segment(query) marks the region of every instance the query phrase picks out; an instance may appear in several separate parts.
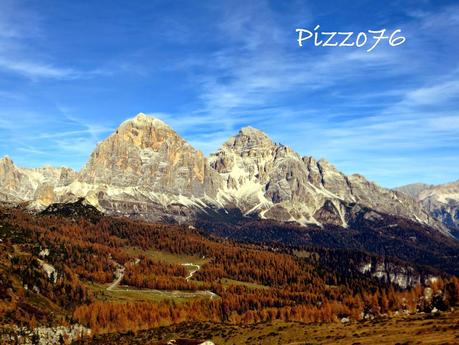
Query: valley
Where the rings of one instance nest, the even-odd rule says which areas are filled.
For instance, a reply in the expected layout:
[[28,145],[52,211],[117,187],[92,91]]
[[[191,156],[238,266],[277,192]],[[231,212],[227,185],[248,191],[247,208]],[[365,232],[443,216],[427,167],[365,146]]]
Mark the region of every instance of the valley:
[[[383,188],[357,174],[345,175],[327,161],[300,155],[287,146],[274,142],[264,133],[254,127],[243,127],[208,158],[195,149],[162,120],[142,114],[125,121],[105,140],[99,143],[81,172],[64,168],[19,168],[7,157],[0,160],[0,342],[56,343],[134,344],[139,343],[165,344],[171,340],[185,344],[198,344],[208,341],[218,344],[386,343],[409,342],[412,336],[419,342],[436,343],[442,331],[446,343],[454,343],[459,305],[459,244],[453,219],[455,187],[418,186],[395,190]],[[405,325],[405,333],[397,334],[396,323]]]
[[[0,208],[0,254],[3,298],[0,311],[3,339],[11,339],[11,324],[32,329],[42,325],[80,325],[89,329],[94,340],[109,343],[117,336],[123,342],[123,333],[129,332],[128,343],[160,327],[169,329],[160,334],[196,338],[198,333],[204,335],[203,340],[211,339],[217,343],[240,343],[244,337],[250,343],[254,336],[285,340],[299,334],[294,325],[328,325],[323,330],[335,327],[347,320],[351,324],[401,315],[415,315],[434,311],[449,314],[459,301],[459,282],[456,277],[437,271],[434,278],[403,288],[358,267],[379,259],[371,254],[303,246],[295,250],[283,243],[242,243],[208,234],[192,227],[160,224],[103,216],[89,206],[66,204],[65,216],[59,214],[62,209],[53,214],[33,215],[18,207]],[[41,253],[47,253],[46,262],[55,268],[56,276],[50,277],[38,260]],[[227,330],[236,338],[220,339],[206,331]],[[411,264],[423,278],[432,277],[433,272]],[[271,335],[273,327],[290,329],[278,337]],[[192,333],[203,322],[211,322],[204,332]],[[94,216],[91,220],[78,214]],[[74,209],[68,217],[69,206]]]

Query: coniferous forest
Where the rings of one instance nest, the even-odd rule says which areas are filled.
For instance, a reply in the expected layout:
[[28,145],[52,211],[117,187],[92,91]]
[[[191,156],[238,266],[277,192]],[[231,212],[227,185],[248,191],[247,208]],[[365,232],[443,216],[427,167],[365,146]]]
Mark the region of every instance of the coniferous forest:
[[[0,209],[0,251],[1,297],[0,312],[1,324],[31,328],[42,326],[78,324],[91,329],[91,335],[143,330],[189,322],[210,322],[231,325],[246,325],[276,321],[309,323],[307,324],[347,322],[419,312],[448,311],[459,302],[459,278],[428,267],[417,267],[410,273],[420,280],[405,288],[380,276],[356,270],[363,263],[383,263],[387,269],[403,267],[414,269],[413,265],[368,253],[306,246],[293,248],[281,243],[259,244],[237,242],[212,235],[190,226],[145,223],[137,220],[102,216],[96,212],[86,216],[53,214],[32,215],[19,207]],[[178,259],[196,260],[194,271],[189,277],[190,268]]]

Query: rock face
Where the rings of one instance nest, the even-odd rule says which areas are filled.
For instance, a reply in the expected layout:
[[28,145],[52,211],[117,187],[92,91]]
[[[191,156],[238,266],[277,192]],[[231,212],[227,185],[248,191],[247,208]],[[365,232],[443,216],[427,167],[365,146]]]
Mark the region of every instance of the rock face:
[[435,218],[440,221],[459,235],[459,180],[454,182],[435,186],[423,184],[419,184],[409,185],[397,188],[399,190],[412,196],[426,208],[431,214]]
[[434,220],[411,198],[401,193],[382,188],[366,180],[363,176],[357,175],[346,176],[325,160],[316,161],[313,157],[302,157],[287,146],[273,143],[264,133],[251,127],[247,127],[240,130],[238,134],[230,139],[214,154],[209,157],[210,166],[217,171],[223,179],[223,185],[218,194],[219,200],[222,204],[234,203],[245,215],[256,214],[264,218],[286,221],[294,221],[302,224],[313,223],[319,224],[326,223],[346,226],[348,220],[352,215],[349,211],[349,206],[356,203],[369,207],[378,211],[415,219],[426,224],[434,224]]
[[189,144],[170,127],[160,120],[143,114],[139,114],[134,118],[126,121],[108,138],[98,145],[80,174],[77,181],[58,191],[58,202],[65,202],[76,197],[84,197],[92,204],[105,212],[140,217],[150,219],[184,221],[190,218],[195,210],[202,209],[216,195],[219,184],[219,176],[210,168],[204,155]]
[[79,180],[89,184],[104,184],[122,188],[142,186],[153,191],[169,194],[202,197],[206,192],[213,193],[208,187],[209,171],[206,159],[201,152],[196,150],[161,120],[141,114],[136,117],[123,123],[114,134],[98,145],[88,162],[81,172]]
[[217,197],[223,205],[233,204],[245,214],[257,214],[263,217],[272,218],[284,221],[298,221],[302,223],[311,222],[316,223],[313,214],[314,210],[319,208],[323,198],[315,192],[314,188],[308,181],[308,170],[301,157],[286,146],[275,144],[262,132],[251,127],[247,127],[240,130],[238,134],[224,143],[220,150],[209,158],[210,166],[217,171],[224,181]]
[[424,191],[433,187],[435,186],[427,184],[421,183],[414,183],[412,184],[411,184],[395,188],[395,190],[402,192],[416,199],[417,199],[420,193]]
[[47,166],[39,168],[27,169],[29,168],[18,168],[9,157],[5,156],[0,161],[0,197],[2,201],[11,202],[15,203],[33,200],[37,204],[47,205],[54,200],[54,188],[68,185],[77,178],[77,173],[69,168],[55,168]]
[[208,214],[218,210],[239,210],[243,215],[306,224],[335,224],[345,227],[354,214],[357,205],[415,220],[445,230],[414,199],[403,193],[382,188],[358,175],[346,176],[325,160],[316,160],[312,157],[302,157],[287,146],[275,143],[264,133],[252,127],[245,127],[223,144],[219,150],[208,158],[189,144],[164,122],[140,113],[134,118],[126,121],[109,137],[98,145],[79,175],[68,169],[41,168],[37,169],[19,169],[7,157],[0,162],[1,199],[14,202],[29,200],[33,208],[43,208],[51,203],[74,202],[81,198],[106,213],[140,217],[155,220],[190,221],[199,214]]
[[[373,260],[374,262],[370,261],[366,263],[362,264],[358,268],[360,272],[364,274],[368,274],[379,279],[395,284],[404,289],[408,287],[417,285],[417,284],[421,283],[421,276],[414,268],[407,265],[405,266],[397,265],[393,263],[384,261],[383,259],[378,260],[380,261]],[[428,276],[425,280],[427,280]]]

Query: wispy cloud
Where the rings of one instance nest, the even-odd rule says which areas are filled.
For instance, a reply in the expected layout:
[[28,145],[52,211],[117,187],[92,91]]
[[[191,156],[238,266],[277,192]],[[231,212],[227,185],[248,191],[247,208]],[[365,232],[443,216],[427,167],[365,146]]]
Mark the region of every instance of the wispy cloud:
[[63,113],[62,109],[50,114],[45,114],[30,112],[21,112],[20,114],[0,112],[0,133],[9,140],[2,142],[0,139],[0,145],[20,166],[36,166],[44,163],[55,165],[67,165],[78,170],[87,160],[91,151],[95,148],[97,142],[104,138],[113,131],[113,127],[109,127],[74,115],[68,111]]
[[25,61],[9,60],[4,58],[0,58],[0,69],[9,70],[7,71],[15,72],[27,77],[32,78],[55,78],[59,79],[68,78],[75,78],[78,74],[77,72],[71,69],[61,68],[46,64],[32,61]]
[[407,93],[403,102],[406,106],[411,105],[417,106],[433,104],[437,105],[443,102],[450,101],[454,99],[459,100],[459,73],[454,73],[453,75],[447,78],[447,80],[441,82],[433,85],[418,88],[411,91]]
[[60,78],[69,75],[71,71],[68,69],[55,67],[48,63],[38,61],[30,58],[35,55],[30,49],[31,42],[41,39],[40,24],[41,18],[35,13],[22,6],[17,2],[6,0],[1,0],[0,5],[0,70],[8,71],[30,77],[37,78],[35,77]]
[[[300,50],[296,45],[294,32],[291,21],[284,23],[285,19],[282,15],[273,11],[267,2],[257,1],[239,11],[232,8],[222,9],[223,19],[219,28],[218,37],[225,37],[225,46],[211,54],[211,65],[203,58],[199,66],[199,59],[190,59],[190,64],[181,64],[181,68],[192,69],[198,67],[205,68],[205,73],[193,74],[193,83],[200,86],[200,97],[202,104],[198,111],[222,119],[242,110],[249,114],[253,110],[265,106],[271,107],[276,106],[292,93],[305,95],[322,90],[326,90],[341,83],[358,81],[370,77],[372,72],[384,73],[386,78],[411,71],[412,64],[406,64],[389,49],[380,49],[369,54],[364,51],[337,49],[328,50],[319,48],[316,52]],[[311,24],[311,15],[305,10],[303,24]],[[307,9],[307,5],[300,8]],[[335,89],[334,93],[341,92]]]
[[[285,20],[265,2],[257,0],[240,12],[236,9],[223,9],[219,37],[225,37],[225,46],[211,55],[211,64],[201,73],[193,75],[195,85],[200,85],[200,105],[192,112],[178,114],[168,120],[182,124],[192,141],[207,152],[212,152],[220,145],[219,140],[210,140],[208,135],[216,132],[218,136],[236,132],[240,126],[248,124],[260,127],[280,141],[286,142],[304,154],[313,154],[331,159],[347,172],[364,171],[386,185],[391,185],[398,180],[402,184],[413,170],[399,161],[411,162],[417,157],[422,161],[422,154],[443,163],[437,170],[455,169],[458,174],[458,167],[448,166],[449,151],[453,148],[459,149],[457,142],[459,115],[457,111],[459,84],[459,77],[453,55],[459,56],[450,43],[459,40],[459,6],[453,6],[432,12],[412,13],[406,22],[393,23],[394,27],[402,27],[408,38],[408,43],[399,49],[388,47],[379,47],[370,54],[362,50],[326,49],[306,52],[296,48],[290,24],[284,27]],[[434,174],[431,169],[418,170],[416,174],[412,174],[411,179],[438,181],[439,174]],[[447,47],[452,54],[443,65],[438,62]],[[386,158],[386,168],[382,169],[383,164],[374,164],[374,157]],[[191,59],[191,64],[181,66],[192,69],[199,65],[199,59]],[[303,24],[308,25],[313,16],[309,14]],[[364,165],[372,159],[374,168]],[[427,30],[420,33],[419,26]],[[431,51],[428,47],[441,47]]]
[[104,75],[110,75],[117,71],[122,71],[128,64],[124,63],[120,63],[115,66],[96,67],[91,69],[81,69],[65,66],[62,61],[57,60],[43,52],[38,42],[46,41],[46,37],[41,28],[43,20],[38,13],[31,10],[25,5],[18,2],[7,0],[0,0],[0,71],[18,75],[32,80],[45,79],[70,79],[87,78]]

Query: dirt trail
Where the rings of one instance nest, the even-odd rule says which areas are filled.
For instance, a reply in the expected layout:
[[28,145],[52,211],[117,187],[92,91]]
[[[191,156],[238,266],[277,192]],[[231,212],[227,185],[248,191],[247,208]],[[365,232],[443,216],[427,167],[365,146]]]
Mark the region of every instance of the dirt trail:
[[[122,292],[130,292],[128,291],[134,292],[153,293],[166,296],[178,298],[195,298],[201,296],[207,296],[211,299],[218,297],[218,295],[209,290],[200,290],[191,292],[187,291],[176,290],[172,291],[168,290],[144,289],[138,289],[118,288],[124,276],[125,272],[125,267],[120,265],[116,262],[117,268],[115,274],[115,279],[109,287],[107,287],[107,291]],[[190,263],[184,263],[181,265],[188,267],[194,267],[195,269],[191,270],[188,275],[188,276],[184,278],[188,281],[192,278],[195,273],[200,270],[201,266],[196,264]],[[134,264],[137,264],[141,261],[137,258]]]
[[125,273],[125,267],[121,266],[122,265],[117,264],[117,268],[115,274],[115,279],[109,287],[107,287],[108,292],[109,291],[112,291],[119,285],[123,278]]
[[185,279],[188,281],[192,278],[195,273],[200,270],[201,266],[196,264],[190,263],[183,263],[182,266],[190,267],[194,267],[196,268],[195,270],[191,270],[187,277]]

